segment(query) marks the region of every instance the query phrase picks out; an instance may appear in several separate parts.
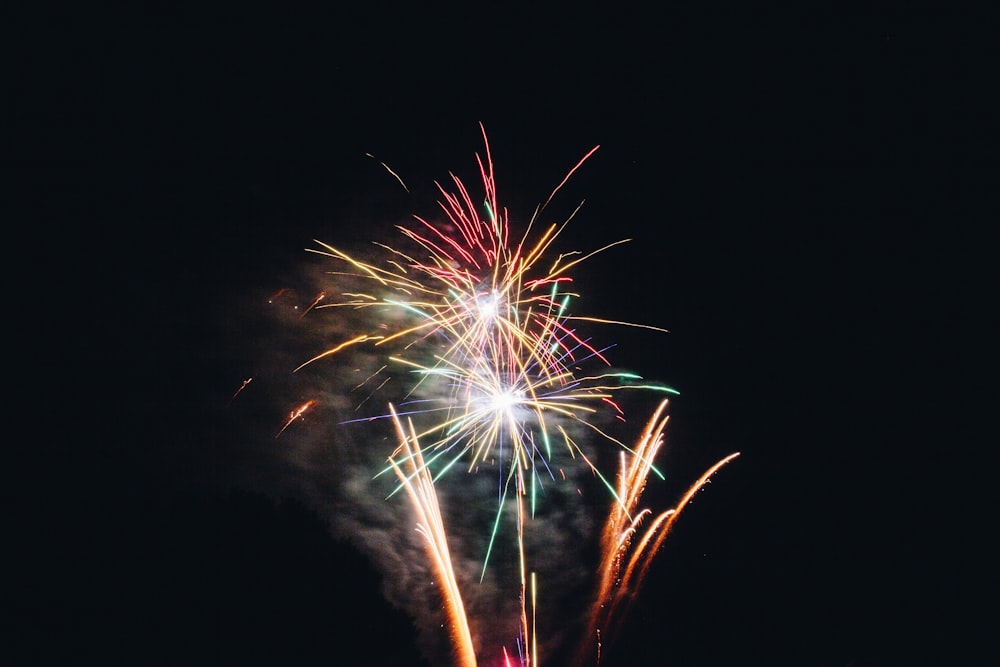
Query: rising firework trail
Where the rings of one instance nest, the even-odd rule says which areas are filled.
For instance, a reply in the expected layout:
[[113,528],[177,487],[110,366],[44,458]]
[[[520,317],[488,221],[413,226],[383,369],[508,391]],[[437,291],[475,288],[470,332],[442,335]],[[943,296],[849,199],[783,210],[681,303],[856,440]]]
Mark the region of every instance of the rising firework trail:
[[[436,490],[427,468],[423,464],[419,443],[411,423],[405,428],[390,404],[391,413],[401,445],[390,457],[390,464],[408,495],[417,517],[416,530],[424,537],[426,552],[438,579],[440,592],[446,606],[457,667],[476,667],[476,659],[464,606],[451,560],[444,523],[440,512]],[[397,463],[397,456],[403,463]]]
[[610,643],[625,619],[628,610],[655,556],[684,508],[721,468],[739,456],[739,452],[728,455],[709,468],[683,495],[676,507],[663,511],[650,521],[648,527],[640,534],[641,525],[652,515],[650,510],[638,506],[647,482],[652,462],[663,443],[663,434],[669,418],[664,414],[668,401],[663,401],[651,417],[631,457],[621,452],[618,494],[610,509],[601,538],[602,557],[598,569],[596,592],[586,635],[592,643],[583,642],[580,664],[587,664],[586,654],[603,643]]
[[[575,313],[574,271],[587,259],[629,240],[614,241],[589,252],[555,252],[555,245],[580,207],[561,223],[542,224],[541,216],[554,197],[599,147],[588,150],[532,215],[521,233],[515,233],[498,199],[490,148],[483,128],[484,156],[475,156],[484,196],[480,200],[452,173],[450,190],[437,182],[441,219],[415,216],[413,224],[397,226],[398,244],[375,242],[376,253],[359,256],[323,242],[308,250],[332,264],[325,285],[295,319],[311,321],[325,311],[340,314],[339,337],[295,368],[296,373],[361,353],[380,359],[353,388],[368,394],[358,408],[383,391],[390,395],[389,408],[340,420],[341,426],[392,422],[398,444],[369,475],[373,480],[396,478],[385,500],[407,497],[424,555],[442,601],[453,657],[459,667],[475,667],[478,653],[491,662],[539,666],[538,567],[558,568],[564,564],[535,562],[531,557],[556,551],[531,548],[543,497],[571,496],[588,474],[612,503],[602,536],[593,611],[588,619],[580,660],[589,660],[594,636],[612,637],[671,526],[692,495],[736,454],[720,461],[700,478],[676,507],[656,516],[640,536],[640,527],[653,514],[637,504],[650,474],[662,476],[654,464],[667,420],[664,399],[635,445],[627,444],[606,425],[625,415],[618,396],[636,390],[675,395],[671,388],[613,368],[606,355],[611,346],[599,344],[586,329],[599,325],[619,325],[665,332],[662,328]],[[479,560],[478,584],[484,583],[494,565],[508,573],[492,594],[516,597],[517,627],[502,645],[477,645],[486,625],[503,625],[469,617],[477,583],[456,565],[462,551],[453,542],[444,494],[474,509],[484,484],[462,481],[460,471],[471,480],[485,472],[492,477],[494,506],[488,534],[473,557]],[[597,442],[619,452],[621,469],[617,481],[603,474]],[[313,397],[290,412],[277,436],[318,405]],[[381,163],[404,187],[400,176]]]

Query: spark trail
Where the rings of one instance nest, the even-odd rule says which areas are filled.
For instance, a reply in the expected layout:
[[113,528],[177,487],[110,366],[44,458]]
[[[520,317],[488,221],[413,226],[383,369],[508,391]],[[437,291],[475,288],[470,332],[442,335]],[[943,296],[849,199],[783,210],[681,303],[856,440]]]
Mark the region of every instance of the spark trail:
[[[417,516],[417,530],[425,540],[425,548],[439,583],[439,588],[446,607],[458,667],[476,667],[476,660],[467,618],[450,556],[445,529],[433,481],[423,462],[418,440],[410,422],[407,431],[390,404],[390,410],[401,445],[388,460],[406,491]],[[396,463],[399,454],[402,462]]]
[[664,415],[668,402],[663,400],[651,417],[636,446],[634,455],[628,461],[625,453],[621,453],[618,494],[609,511],[601,538],[602,556],[599,567],[595,598],[586,635],[595,644],[582,643],[579,664],[586,664],[586,654],[597,644],[611,642],[625,619],[628,609],[647,573],[653,559],[683,510],[698,491],[702,490],[715,473],[739,456],[738,452],[730,454],[713,465],[685,492],[676,506],[657,515],[640,536],[639,531],[642,524],[651,514],[650,510],[638,508],[651,468],[651,464],[662,444],[668,417]]

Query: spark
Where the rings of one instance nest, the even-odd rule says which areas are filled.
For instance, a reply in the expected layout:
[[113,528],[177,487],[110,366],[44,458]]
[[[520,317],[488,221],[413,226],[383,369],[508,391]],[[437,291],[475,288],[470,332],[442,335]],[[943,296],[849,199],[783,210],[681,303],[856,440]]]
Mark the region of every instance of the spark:
[[342,343],[336,347],[332,348],[302,364],[295,369],[296,372],[307,365],[319,359],[336,353],[349,346],[374,338],[366,335],[360,335]]
[[295,409],[291,411],[287,420],[275,436],[277,438],[297,419],[302,418],[305,413],[314,406],[317,402],[314,398],[305,402]]
[[321,291],[310,304],[306,309],[305,308],[298,318],[301,319],[322,301],[326,297],[326,293],[323,291]]
[[394,176],[406,192],[409,192],[409,190],[405,184],[400,176],[387,165],[383,162],[370,153],[365,153],[366,156],[379,161],[380,165],[393,176]]
[[253,379],[253,377],[250,377],[243,381],[241,385],[230,398],[230,405],[234,399],[242,392]]

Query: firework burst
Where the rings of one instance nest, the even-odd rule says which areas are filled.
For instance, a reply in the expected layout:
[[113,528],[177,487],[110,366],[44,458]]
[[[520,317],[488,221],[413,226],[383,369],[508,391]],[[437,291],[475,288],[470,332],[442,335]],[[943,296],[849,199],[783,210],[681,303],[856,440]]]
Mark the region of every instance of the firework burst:
[[[389,361],[414,379],[399,407],[404,415],[420,414],[424,424],[418,430],[428,456],[424,464],[435,467],[435,480],[462,460],[468,472],[487,461],[499,461],[502,476],[514,475],[518,491],[526,489],[524,475],[555,478],[546,465],[555,443],[597,471],[562,422],[574,422],[626,449],[625,445],[599,427],[591,417],[603,407],[621,413],[614,395],[625,390],[646,389],[675,393],[670,387],[645,383],[635,374],[612,371],[602,349],[577,330],[581,322],[627,325],[665,331],[656,327],[571,314],[569,306],[573,298],[571,270],[589,257],[628,240],[616,241],[589,253],[565,252],[548,261],[553,244],[572,218],[534,233],[541,213],[574,172],[599,148],[589,150],[532,216],[523,235],[514,240],[507,212],[498,202],[491,155],[484,129],[485,158],[476,156],[485,198],[477,207],[466,185],[452,174],[453,192],[438,184],[443,221],[437,224],[415,215],[417,225],[397,227],[411,251],[379,243],[380,261],[364,261],[323,242],[311,250],[341,265],[331,274],[346,274],[369,285],[370,290],[345,293],[337,303],[312,302],[310,309],[343,308],[379,310],[379,327],[341,341],[305,362],[300,368],[364,343],[392,350]],[[578,370],[591,362],[604,366],[604,372],[582,373]]]
[[[456,662],[463,667],[477,665],[476,647],[453,562],[438,486],[450,471],[494,471],[497,501],[487,544],[481,556],[480,582],[485,576],[506,516],[512,518],[515,583],[508,589],[517,599],[519,618],[513,646],[504,645],[490,659],[527,666],[538,664],[536,574],[526,554],[526,533],[536,510],[538,490],[565,477],[556,455],[591,473],[606,488],[612,504],[603,532],[593,609],[588,618],[581,665],[589,661],[595,636],[611,637],[627,611],[627,601],[642,581],[650,563],[686,502],[735,454],[717,463],[692,487],[676,507],[654,517],[638,504],[662,441],[667,400],[663,400],[634,447],[624,443],[603,424],[601,414],[622,418],[619,393],[637,390],[676,394],[670,387],[646,382],[636,374],[613,370],[603,347],[584,331],[591,325],[619,325],[665,331],[657,327],[576,314],[573,270],[589,258],[629,240],[614,241],[589,252],[557,252],[554,245],[580,207],[561,223],[539,222],[552,198],[598,148],[588,150],[531,216],[521,234],[515,234],[498,199],[489,145],[483,128],[484,156],[475,156],[483,192],[480,200],[452,173],[450,190],[437,182],[441,220],[414,216],[414,224],[397,226],[399,244],[375,243],[376,256],[364,259],[322,242],[307,250],[332,263],[329,279],[349,289],[322,289],[296,319],[326,314],[362,313],[342,320],[358,326],[294,369],[300,370],[367,346],[386,362],[357,386],[373,397],[388,384],[387,368],[405,379],[388,411],[355,416],[341,424],[391,420],[399,443],[372,477],[395,476],[396,486],[388,495],[405,492],[444,607]],[[621,455],[618,481],[607,478],[595,462],[590,439],[610,443]],[[311,398],[290,412],[278,435],[317,404]],[[382,164],[402,185],[402,178]]]

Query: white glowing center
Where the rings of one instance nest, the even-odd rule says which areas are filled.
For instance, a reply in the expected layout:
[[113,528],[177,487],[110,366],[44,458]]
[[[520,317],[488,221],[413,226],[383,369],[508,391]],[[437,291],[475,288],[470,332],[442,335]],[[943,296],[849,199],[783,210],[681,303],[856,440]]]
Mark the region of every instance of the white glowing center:
[[497,317],[499,312],[499,294],[494,290],[491,294],[481,297],[476,297],[477,304],[480,316],[485,319],[493,319]]
[[523,390],[509,389],[493,395],[491,401],[493,408],[498,411],[506,411],[521,402],[524,398],[524,394]]

